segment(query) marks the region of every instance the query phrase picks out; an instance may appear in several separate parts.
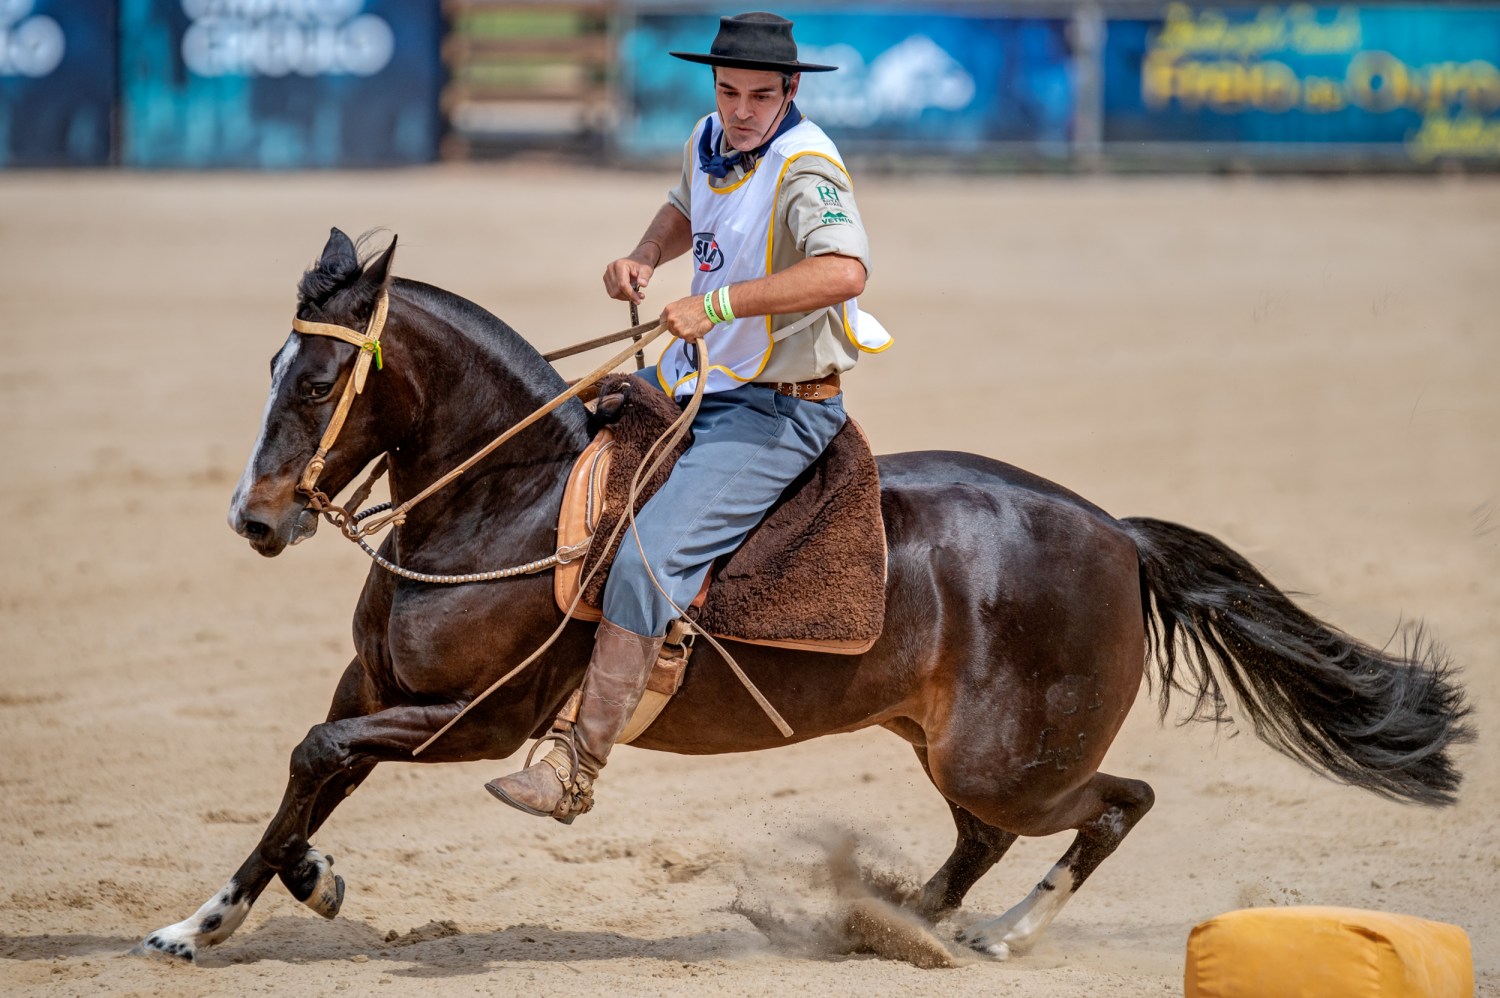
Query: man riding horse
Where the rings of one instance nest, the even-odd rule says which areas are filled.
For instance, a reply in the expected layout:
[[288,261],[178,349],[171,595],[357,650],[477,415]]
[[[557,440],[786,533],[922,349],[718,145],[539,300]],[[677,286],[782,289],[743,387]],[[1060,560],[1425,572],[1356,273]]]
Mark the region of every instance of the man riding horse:
[[[395,244],[365,263],[337,228],[300,282],[291,333],[274,357],[263,423],[230,507],[229,522],[260,554],[273,557],[312,532],[321,509],[351,538],[379,520],[356,512],[370,478],[344,509],[329,501],[383,456],[391,481],[390,527],[353,614],[354,649],[325,715],[292,750],[283,801],[248,857],[193,915],[146,935],[137,951],[190,960],[235,932],[272,879],[325,918],[339,914],[346,886],[313,839],[338,806],[383,762],[467,762],[508,757],[572,695],[583,703],[555,726],[547,762],[489,785],[509,803],[566,821],[589,808],[591,785],[638,699],[670,616],[695,595],[714,556],[731,548],[844,421],[833,377],[887,338],[852,302],[864,283],[863,239],[834,146],[792,106],[800,64],[787,22],[764,14],[726,19],[707,61],[715,67],[720,109],[694,130],[683,182],[631,255],[608,268],[607,290],[635,299],[659,260],[696,248],[695,297],[669,304],[661,322],[677,336],[652,373],[673,395],[707,386],[693,445],[640,514],[641,531],[611,575],[590,666],[588,634],[562,626],[550,548],[573,461],[591,444],[587,414],[549,362],[500,318],[449,291],[392,273]],[[1175,690],[1188,697],[1191,719],[1228,721],[1226,686],[1237,695],[1239,721],[1283,754],[1328,777],[1402,802],[1453,804],[1462,778],[1451,748],[1473,738],[1468,705],[1443,651],[1415,631],[1402,647],[1373,648],[1305,612],[1224,542],[1188,527],[1144,517],[1116,518],[1066,488],[984,455],[916,450],[878,458],[885,589],[879,635],[857,655],[743,642],[740,659],[799,740],[881,726],[909,743],[958,830],[953,851],[911,904],[930,923],[949,916],[1019,837],[1075,832],[1065,852],[1021,903],[964,931],[967,945],[993,959],[1026,950],[1153,806],[1151,785],[1100,769],[1146,677],[1164,718]],[[635,744],[695,756],[785,745],[786,734],[757,715],[717,646],[707,668],[696,669]],[[435,504],[417,504],[526,424],[537,427]],[[530,668],[496,680],[497,664],[519,660],[553,627],[560,642]],[[510,697],[483,698],[510,678]]]
[[863,352],[875,352],[890,344],[885,330],[856,307],[868,274],[869,250],[848,174],[833,143],[794,104],[802,73],[836,69],[799,61],[790,21],[766,12],[723,17],[709,54],[671,52],[674,57],[713,67],[717,110],[700,121],[685,145],[681,178],[630,254],[607,265],[604,288],[612,298],[641,302],[657,265],[693,251],[692,295],[667,304],[659,321],[675,338],[650,373],[672,397],[689,396],[697,385],[700,342],[710,361],[701,407],[692,425],[692,444],[634,521],[638,537],[621,545],[604,590],[602,618],[573,719],[560,717],[546,737],[556,742],[541,762],[485,785],[498,799],[530,814],[568,821],[592,808],[592,784],[638,703],[671,621],[696,597],[715,559],[735,551],[791,482],[817,459],[846,420],[839,381]]

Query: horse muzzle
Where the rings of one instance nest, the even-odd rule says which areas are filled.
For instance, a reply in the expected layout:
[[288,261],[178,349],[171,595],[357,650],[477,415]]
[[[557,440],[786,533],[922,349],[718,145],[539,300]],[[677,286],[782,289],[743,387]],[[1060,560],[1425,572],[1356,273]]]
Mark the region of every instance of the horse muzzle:
[[263,556],[273,557],[279,554],[288,546],[297,544],[314,534],[318,526],[318,514],[303,502],[299,507],[278,519],[265,516],[263,512],[246,509],[237,504],[231,507],[228,519],[231,529],[249,541],[251,547]]

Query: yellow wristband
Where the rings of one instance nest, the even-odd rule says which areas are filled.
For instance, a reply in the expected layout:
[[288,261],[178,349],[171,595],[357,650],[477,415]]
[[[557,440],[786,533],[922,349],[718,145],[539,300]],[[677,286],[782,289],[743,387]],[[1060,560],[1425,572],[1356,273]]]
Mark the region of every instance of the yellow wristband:
[[725,322],[733,321],[736,317],[730,305],[729,294],[729,286],[725,285],[718,290],[718,311]]
[[706,315],[712,324],[717,325],[726,321],[716,313],[713,302],[714,292],[711,291],[705,294],[703,303]]

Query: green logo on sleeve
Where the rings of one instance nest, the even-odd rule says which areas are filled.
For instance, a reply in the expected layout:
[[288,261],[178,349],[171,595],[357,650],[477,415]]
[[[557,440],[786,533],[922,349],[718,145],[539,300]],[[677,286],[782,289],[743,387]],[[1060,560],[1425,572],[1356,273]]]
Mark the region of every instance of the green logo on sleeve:
[[823,185],[817,185],[816,190],[822,203],[826,205],[841,205],[837,189],[831,186]]
[[826,225],[840,223],[849,224],[853,224],[853,219],[842,211],[829,210],[824,212],[821,217],[821,222]]

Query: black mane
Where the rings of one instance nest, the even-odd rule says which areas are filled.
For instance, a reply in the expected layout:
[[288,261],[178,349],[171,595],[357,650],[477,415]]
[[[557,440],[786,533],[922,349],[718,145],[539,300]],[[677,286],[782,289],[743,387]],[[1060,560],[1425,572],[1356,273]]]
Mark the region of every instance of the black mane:
[[[566,383],[551,364],[541,357],[534,347],[510,325],[483,307],[457,294],[420,281],[397,277],[392,282],[392,292],[476,340],[486,340],[505,357],[503,368],[515,379],[516,388],[538,405],[564,390]],[[571,413],[571,407],[560,414]]]
[[369,261],[379,254],[378,250],[367,248],[367,244],[378,230],[372,230],[359,237],[358,243],[347,243],[347,249],[341,246],[325,254],[304,273],[297,286],[298,302],[297,311],[298,317],[309,318],[319,314],[326,317],[367,315],[372,308],[379,289],[367,283],[361,285],[358,280]]
[[[568,387],[557,371],[513,328],[484,308],[459,295],[420,281],[391,277],[388,286],[392,296],[437,320],[470,341],[480,354],[492,358],[493,379],[512,397],[537,408]],[[357,328],[371,315],[382,285],[370,269],[372,261],[383,252],[365,248],[376,231],[368,232],[355,243],[335,228],[319,260],[304,273],[298,284],[297,316],[306,320],[331,322]],[[554,415],[565,436],[576,434],[585,423],[582,405],[569,405]]]

